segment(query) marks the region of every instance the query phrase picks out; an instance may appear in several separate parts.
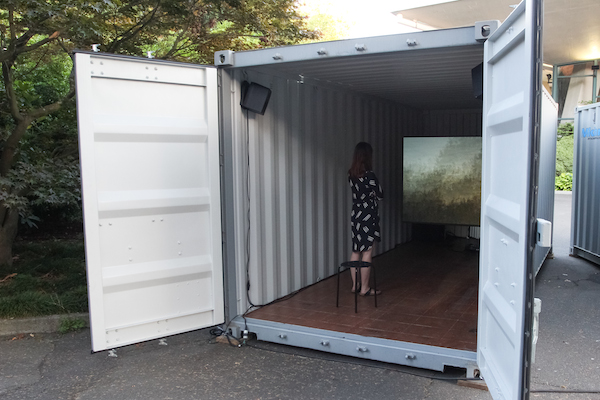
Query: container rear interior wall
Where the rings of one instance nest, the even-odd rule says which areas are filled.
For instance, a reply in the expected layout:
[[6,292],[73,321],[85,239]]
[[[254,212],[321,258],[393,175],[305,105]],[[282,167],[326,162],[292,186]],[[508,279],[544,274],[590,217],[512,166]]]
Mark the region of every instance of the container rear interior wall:
[[[232,119],[223,121],[223,134],[227,145],[225,163],[231,158],[233,175],[232,187],[235,240],[227,268],[235,268],[237,278],[237,313],[243,313],[249,306],[248,297],[253,304],[265,304],[332,275],[339,263],[349,258],[351,251],[349,220],[351,204],[347,175],[354,147],[358,141],[369,141],[374,149],[374,168],[383,186],[385,197],[380,206],[382,242],[376,245],[375,253],[383,253],[410,239],[410,224],[402,223],[402,140],[404,136],[481,136],[481,110],[418,110],[374,97],[360,94],[346,88],[307,80],[300,84],[298,76],[283,76],[256,69],[230,69],[222,71],[222,107],[231,110]],[[245,79],[272,88],[272,95],[264,116],[243,110],[239,105],[241,84]],[[249,297],[246,294],[246,275],[250,283]]]

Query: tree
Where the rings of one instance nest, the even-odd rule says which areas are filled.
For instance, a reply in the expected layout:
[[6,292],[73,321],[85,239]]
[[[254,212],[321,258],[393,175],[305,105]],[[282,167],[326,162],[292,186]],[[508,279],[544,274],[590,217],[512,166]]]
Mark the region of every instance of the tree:
[[[301,11],[308,14],[307,23],[308,28],[317,32],[320,34],[319,40],[329,41],[334,40],[338,40],[346,38],[351,27],[349,23],[342,18],[333,16],[334,12],[333,7],[335,6],[329,2],[321,1],[312,1],[304,3],[301,7]],[[313,38],[306,41],[315,41]]]
[[141,55],[153,50],[156,58],[193,62],[211,63],[213,51],[227,49],[239,50],[266,46],[285,45],[316,37],[315,33],[305,29],[303,18],[298,14],[294,0],[145,0],[123,1],[101,0],[92,1],[74,0],[0,0],[0,61],[2,65],[2,99],[0,103],[0,264],[12,264],[12,245],[17,232],[19,216],[32,224],[35,220],[30,211],[32,203],[71,204],[80,202],[74,112],[74,89],[72,54],[74,49],[90,49],[91,44],[99,44],[101,51],[120,54]]

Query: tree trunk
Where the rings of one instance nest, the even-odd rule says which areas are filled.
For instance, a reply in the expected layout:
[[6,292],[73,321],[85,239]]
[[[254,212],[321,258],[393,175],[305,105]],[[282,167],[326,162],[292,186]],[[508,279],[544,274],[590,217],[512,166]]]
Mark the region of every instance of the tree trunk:
[[12,247],[18,230],[19,214],[17,210],[7,210],[5,216],[4,222],[0,228],[0,265],[7,265],[12,266],[13,259],[12,254]]

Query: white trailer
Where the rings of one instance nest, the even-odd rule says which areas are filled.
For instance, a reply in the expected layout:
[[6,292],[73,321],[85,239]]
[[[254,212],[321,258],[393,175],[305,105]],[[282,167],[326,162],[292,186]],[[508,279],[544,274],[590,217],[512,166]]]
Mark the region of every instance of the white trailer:
[[[450,366],[466,368],[470,377],[480,371],[495,399],[520,399],[528,396],[535,273],[549,250],[548,238],[538,236],[537,217],[551,218],[552,194],[538,194],[539,165],[555,156],[540,152],[541,131],[548,131],[553,142],[552,123],[540,130],[542,101],[551,102],[541,89],[541,1],[524,2],[487,38],[485,28],[496,26],[489,22],[472,27],[303,45],[235,53],[226,51],[215,54],[217,67],[191,65],[139,58],[80,52],[76,54],[77,91],[90,311],[93,352],[225,323],[236,332],[246,328],[263,340],[437,370]],[[347,165],[354,144],[361,139],[371,141],[378,157],[375,168],[388,191],[382,207],[383,239],[378,252],[384,252],[410,239],[410,225],[401,220],[403,136],[483,136],[483,153],[477,353],[240,317],[252,303],[265,304],[330,276],[349,255]],[[240,106],[242,82],[253,81],[273,90],[265,115],[243,110]],[[472,95],[471,68],[484,62],[484,103]]]

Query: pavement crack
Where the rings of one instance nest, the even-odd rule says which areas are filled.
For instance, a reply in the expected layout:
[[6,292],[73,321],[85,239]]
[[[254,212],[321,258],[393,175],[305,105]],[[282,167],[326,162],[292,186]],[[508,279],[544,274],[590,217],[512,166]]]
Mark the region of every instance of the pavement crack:
[[38,372],[40,377],[40,381],[44,377],[43,370],[44,367],[51,354],[53,354],[55,350],[56,345],[52,342],[50,351],[47,352],[39,363],[38,366]]

